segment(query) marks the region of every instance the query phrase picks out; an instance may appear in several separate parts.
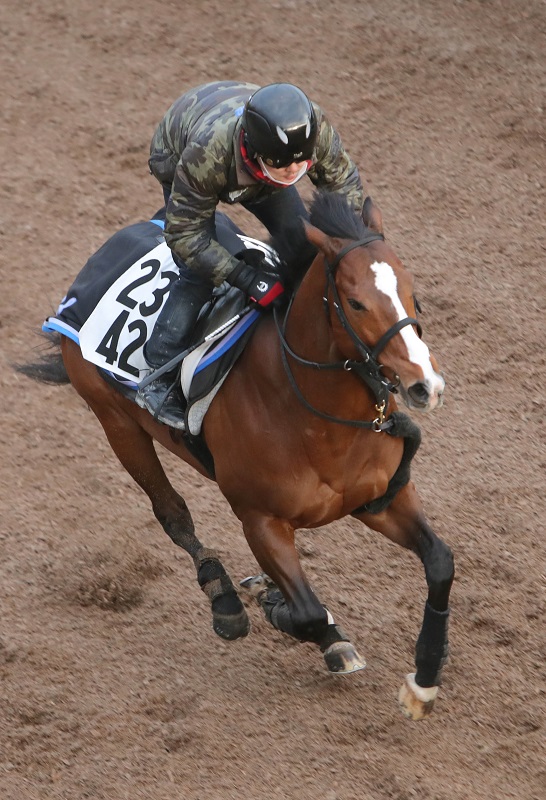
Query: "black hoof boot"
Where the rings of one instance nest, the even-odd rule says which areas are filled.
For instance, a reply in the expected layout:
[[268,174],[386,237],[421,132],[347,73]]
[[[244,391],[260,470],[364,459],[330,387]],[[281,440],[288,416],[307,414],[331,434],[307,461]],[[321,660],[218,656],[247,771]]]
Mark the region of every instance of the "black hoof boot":
[[184,403],[181,390],[176,383],[173,387],[172,378],[159,378],[136,392],[135,402],[141,407],[145,409],[159,421],[171,427],[181,430],[185,430],[185,420],[183,407]]

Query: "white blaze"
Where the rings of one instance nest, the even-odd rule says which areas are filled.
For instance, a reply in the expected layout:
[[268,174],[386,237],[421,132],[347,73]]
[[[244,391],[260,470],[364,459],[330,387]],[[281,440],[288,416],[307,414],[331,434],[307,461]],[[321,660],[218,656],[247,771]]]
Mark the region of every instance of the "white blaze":
[[[399,334],[403,339],[407,348],[410,361],[421,367],[423,374],[423,381],[430,392],[438,388],[438,381],[443,381],[433,369],[430,359],[430,351],[424,342],[420,339],[415,330],[410,324],[400,330]],[[389,297],[398,315],[400,321],[408,316],[400,299],[397,290],[397,278],[391,266],[385,262],[375,262],[370,266],[375,274],[375,284],[377,289]]]

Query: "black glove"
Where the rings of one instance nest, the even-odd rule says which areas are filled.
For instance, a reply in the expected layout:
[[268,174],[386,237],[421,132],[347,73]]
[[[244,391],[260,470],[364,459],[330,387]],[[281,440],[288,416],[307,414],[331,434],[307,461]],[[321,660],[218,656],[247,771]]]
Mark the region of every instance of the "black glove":
[[249,298],[251,302],[263,310],[284,292],[284,288],[277,275],[262,268],[257,268],[250,266],[242,260],[239,263],[226,278],[227,282],[244,292]]

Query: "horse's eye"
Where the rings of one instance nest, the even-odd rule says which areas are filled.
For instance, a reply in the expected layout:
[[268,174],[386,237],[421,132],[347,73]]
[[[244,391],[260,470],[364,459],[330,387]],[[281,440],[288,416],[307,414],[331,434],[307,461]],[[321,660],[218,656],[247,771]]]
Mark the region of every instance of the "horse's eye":
[[366,309],[364,305],[360,302],[352,298],[348,298],[348,303],[351,307],[352,308],[357,311],[365,311]]

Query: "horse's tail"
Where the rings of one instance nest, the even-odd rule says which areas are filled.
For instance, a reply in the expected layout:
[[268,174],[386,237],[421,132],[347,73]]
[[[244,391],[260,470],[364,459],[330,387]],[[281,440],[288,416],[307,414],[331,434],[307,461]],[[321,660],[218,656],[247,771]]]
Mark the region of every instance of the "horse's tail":
[[16,371],[30,378],[39,382],[59,385],[71,383],[63,363],[60,347],[61,337],[59,333],[51,332],[42,332],[39,334],[46,342],[46,348],[49,352],[42,353],[39,357],[38,361],[27,363],[17,363],[12,365]]

